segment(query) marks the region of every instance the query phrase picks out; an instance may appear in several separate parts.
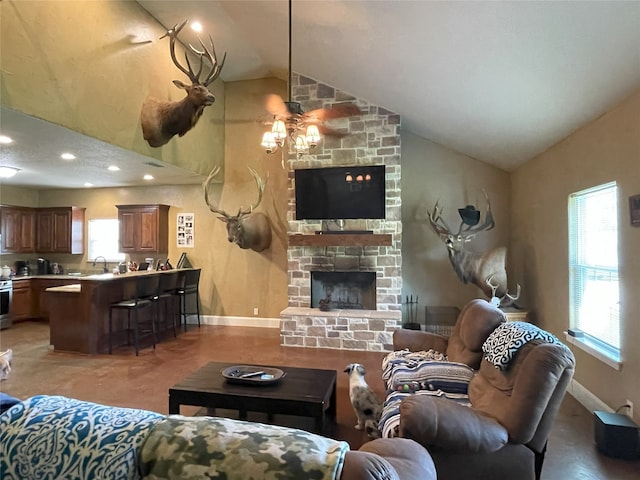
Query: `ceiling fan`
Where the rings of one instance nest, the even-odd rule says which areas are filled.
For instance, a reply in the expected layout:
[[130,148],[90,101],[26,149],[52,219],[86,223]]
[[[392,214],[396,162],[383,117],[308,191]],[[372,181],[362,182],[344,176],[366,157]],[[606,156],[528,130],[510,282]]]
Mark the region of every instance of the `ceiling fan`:
[[289,31],[288,84],[288,101],[284,101],[280,95],[274,94],[268,95],[266,101],[266,109],[274,118],[271,130],[264,133],[262,143],[267,153],[274,153],[283,146],[288,138],[297,153],[301,155],[316,147],[321,139],[321,135],[339,137],[345,136],[346,133],[327,127],[322,123],[329,120],[362,114],[360,108],[352,103],[345,103],[337,104],[330,108],[321,108],[305,112],[301,104],[292,100],[292,0],[289,0]]

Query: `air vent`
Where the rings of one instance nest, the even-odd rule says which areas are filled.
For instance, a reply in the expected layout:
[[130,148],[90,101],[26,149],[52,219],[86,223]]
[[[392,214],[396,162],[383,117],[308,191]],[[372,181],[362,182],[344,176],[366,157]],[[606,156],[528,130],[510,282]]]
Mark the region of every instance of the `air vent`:
[[153,162],[143,162],[147,165],[158,168],[164,168],[165,166],[161,164]]

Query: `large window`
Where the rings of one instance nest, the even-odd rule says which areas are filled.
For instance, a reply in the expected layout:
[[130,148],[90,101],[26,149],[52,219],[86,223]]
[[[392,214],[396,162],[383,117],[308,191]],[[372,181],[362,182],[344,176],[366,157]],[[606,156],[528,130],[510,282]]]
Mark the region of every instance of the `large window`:
[[88,256],[89,260],[93,260],[99,256],[105,257],[108,262],[120,262],[125,260],[125,254],[119,252],[119,224],[118,219],[94,219],[88,221]]
[[598,350],[615,360],[620,359],[619,295],[618,276],[618,244],[617,185],[613,182],[575,193],[569,196],[569,257],[570,279],[570,311],[572,328],[583,332],[585,341],[589,342]]

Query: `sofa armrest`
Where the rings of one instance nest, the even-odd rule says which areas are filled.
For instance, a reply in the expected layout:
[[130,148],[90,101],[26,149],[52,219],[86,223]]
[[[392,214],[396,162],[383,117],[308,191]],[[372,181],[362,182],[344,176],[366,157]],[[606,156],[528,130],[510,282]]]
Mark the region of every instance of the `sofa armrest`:
[[444,398],[414,395],[403,400],[400,405],[400,436],[412,439],[429,449],[446,451],[450,453],[484,453],[496,451],[503,447],[508,441],[508,434],[505,428],[492,418],[481,414],[468,407],[463,406]]
[[393,346],[395,351],[406,349],[413,352],[433,350],[445,354],[448,346],[448,338],[437,334],[415,330],[403,329],[399,329],[393,332]]
[[340,480],[435,480],[437,477],[434,463],[429,453],[422,446],[411,440],[399,438],[381,438],[366,443],[357,451],[349,451],[345,457],[345,460]]

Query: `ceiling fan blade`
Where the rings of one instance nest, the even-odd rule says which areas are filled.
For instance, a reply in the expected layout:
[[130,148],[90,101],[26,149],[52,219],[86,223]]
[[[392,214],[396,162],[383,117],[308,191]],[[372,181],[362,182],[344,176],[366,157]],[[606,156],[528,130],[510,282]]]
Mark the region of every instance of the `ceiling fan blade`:
[[321,124],[318,124],[317,126],[322,136],[328,136],[337,138],[341,138],[346,136],[350,133],[344,132],[329,128]]
[[266,98],[266,108],[269,113],[274,116],[288,116],[289,114],[288,110],[283,99],[279,95],[273,94],[269,94]]
[[330,108],[327,108],[312,110],[304,114],[304,118],[314,119],[320,121],[330,120],[333,119],[359,115],[361,114],[361,110],[357,105],[349,103],[342,104],[337,104]]

